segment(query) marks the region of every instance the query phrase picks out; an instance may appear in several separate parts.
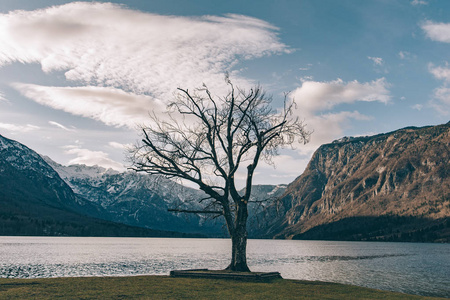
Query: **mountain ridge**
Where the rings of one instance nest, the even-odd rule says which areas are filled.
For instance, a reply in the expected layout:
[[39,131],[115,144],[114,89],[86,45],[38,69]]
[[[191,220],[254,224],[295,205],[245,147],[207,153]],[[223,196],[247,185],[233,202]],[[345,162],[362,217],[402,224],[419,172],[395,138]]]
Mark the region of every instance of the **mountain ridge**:
[[[268,185],[254,186],[249,223],[249,236],[263,238],[356,240],[413,241],[450,242],[450,122],[439,126],[409,127],[372,136],[345,137],[319,147],[312,157],[305,171],[290,184],[274,186]],[[166,209],[188,205],[197,205],[195,200],[203,197],[199,191],[185,187],[166,179],[133,172],[121,172],[97,166],[74,165],[63,166],[21,144],[0,135],[0,222],[5,232],[14,233],[13,227],[24,220],[29,234],[31,223],[39,225],[32,235],[58,235],[62,228],[67,232],[81,232],[83,214],[89,218],[89,225],[99,221],[104,228],[111,226],[101,222],[120,222],[130,226],[122,232],[133,232],[132,226],[140,226],[141,235],[172,236],[176,234],[165,231],[181,228],[188,234],[206,233],[211,236],[227,236],[221,222],[209,224],[207,219],[200,216],[172,214]],[[72,221],[78,229],[69,228],[62,217],[56,217],[59,213]],[[275,201],[259,206],[260,200],[279,197],[279,201]],[[50,220],[38,216],[39,211],[54,216]],[[83,233],[111,235],[104,230],[97,233]],[[156,230],[144,233],[149,227]],[[262,208],[264,213],[257,213]]]
[[[167,210],[171,208],[177,208],[191,210],[201,210],[201,206],[197,200],[206,197],[201,191],[183,186],[170,180],[154,175],[130,171],[120,172],[96,166],[74,165],[64,166],[53,161],[49,157],[44,157],[47,161],[71,187],[75,192],[89,200],[102,206],[106,211],[103,217],[117,222],[160,230],[164,229],[195,233],[200,232],[217,237],[223,237],[227,236],[222,220],[216,220],[212,222],[207,217],[189,214],[176,214]],[[261,209],[259,201],[269,198],[273,199],[282,194],[287,185],[255,185],[253,188],[251,210],[255,211]],[[249,225],[253,224],[258,221],[250,218]]]
[[194,215],[180,216],[168,211],[169,208],[184,208],[198,205],[195,200],[204,197],[202,192],[184,186],[162,177],[129,171],[121,172],[96,166],[76,165],[63,166],[46,157],[47,162],[58,172],[62,178],[77,194],[102,207],[104,211],[102,218],[130,225],[161,230],[169,230],[193,233],[218,234],[221,230],[222,224],[207,224],[205,217]]
[[[367,137],[345,138],[323,145],[315,152],[303,174],[290,184],[276,207],[272,207],[268,213],[274,218],[259,234],[264,237],[308,239],[334,239],[338,234],[341,239],[356,240],[446,241],[450,239],[449,223],[450,209],[450,176],[449,172],[450,158],[450,122],[442,125],[416,128],[408,127],[391,132]],[[357,233],[358,222],[351,222],[352,218],[359,218],[359,223],[363,222],[362,217],[367,221],[365,232]],[[383,231],[383,226],[391,223],[394,232]]]
[[0,135],[0,235],[45,235],[56,236],[60,235],[81,236],[154,236],[179,237],[188,235],[174,232],[153,230],[128,226],[96,218],[102,213],[102,208],[87,200],[75,194],[66,182],[62,180],[56,171],[42,159],[40,155],[23,144]]

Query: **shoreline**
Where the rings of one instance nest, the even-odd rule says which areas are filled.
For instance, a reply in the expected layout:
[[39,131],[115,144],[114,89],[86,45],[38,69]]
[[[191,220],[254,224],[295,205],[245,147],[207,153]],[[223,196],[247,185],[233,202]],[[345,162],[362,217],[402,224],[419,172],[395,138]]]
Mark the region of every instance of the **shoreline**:
[[0,278],[0,299],[29,299],[33,298],[46,299],[61,297],[66,298],[82,298],[86,299],[101,298],[118,299],[116,298],[139,299],[230,299],[234,298],[247,299],[391,299],[447,299],[443,298],[413,295],[329,282],[282,279],[276,279],[270,282],[252,282],[226,279],[198,278],[175,278],[165,275],[138,275],[136,276],[71,277],[15,279],[11,278]]

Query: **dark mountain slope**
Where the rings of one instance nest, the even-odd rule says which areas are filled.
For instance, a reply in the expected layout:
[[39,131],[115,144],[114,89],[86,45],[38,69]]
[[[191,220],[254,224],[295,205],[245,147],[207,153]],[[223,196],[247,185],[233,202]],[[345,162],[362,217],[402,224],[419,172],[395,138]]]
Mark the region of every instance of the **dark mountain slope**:
[[59,176],[37,153],[25,146],[15,141],[0,136],[0,235],[70,235],[93,236],[172,236],[176,234],[169,232],[164,232],[139,228],[113,223],[82,215],[98,216],[102,213],[102,208],[74,194],[71,189]]
[[[368,137],[346,138],[321,146],[314,154],[304,173],[288,186],[274,219],[260,234],[266,237],[274,236],[278,238],[366,240],[437,241],[450,241],[450,123],[442,125],[419,128],[409,127],[394,132]],[[275,207],[271,207],[269,214],[275,215]]]

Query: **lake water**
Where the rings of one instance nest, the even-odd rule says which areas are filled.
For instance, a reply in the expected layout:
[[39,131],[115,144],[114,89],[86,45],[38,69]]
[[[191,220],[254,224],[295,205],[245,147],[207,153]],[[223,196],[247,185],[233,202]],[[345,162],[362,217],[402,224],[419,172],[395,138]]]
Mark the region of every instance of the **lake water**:
[[[414,294],[433,296],[450,297],[450,244],[389,243],[375,242],[338,242],[316,241],[266,240],[248,240],[248,263],[252,271],[279,271],[285,279],[316,280],[343,283]],[[0,237],[0,278],[29,278],[93,276],[121,276],[154,274],[167,276],[171,270],[197,268],[222,269],[226,267],[229,261],[231,242],[226,239],[175,239],[153,238],[101,238],[69,237]]]

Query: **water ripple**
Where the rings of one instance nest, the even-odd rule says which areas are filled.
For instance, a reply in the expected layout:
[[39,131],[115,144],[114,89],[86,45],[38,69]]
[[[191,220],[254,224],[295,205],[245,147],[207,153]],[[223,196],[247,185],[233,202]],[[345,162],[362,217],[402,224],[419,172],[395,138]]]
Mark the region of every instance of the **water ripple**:
[[[248,251],[248,264],[253,271],[279,271],[284,278],[336,282],[427,296],[450,297],[450,289],[448,283],[448,271],[450,267],[450,244],[413,244],[366,242],[287,241],[279,240],[249,240]],[[167,275],[171,270],[196,268],[223,269],[229,264],[230,240],[198,239],[93,238],[9,237],[0,237],[0,278],[36,278],[59,277],[156,275]]]

